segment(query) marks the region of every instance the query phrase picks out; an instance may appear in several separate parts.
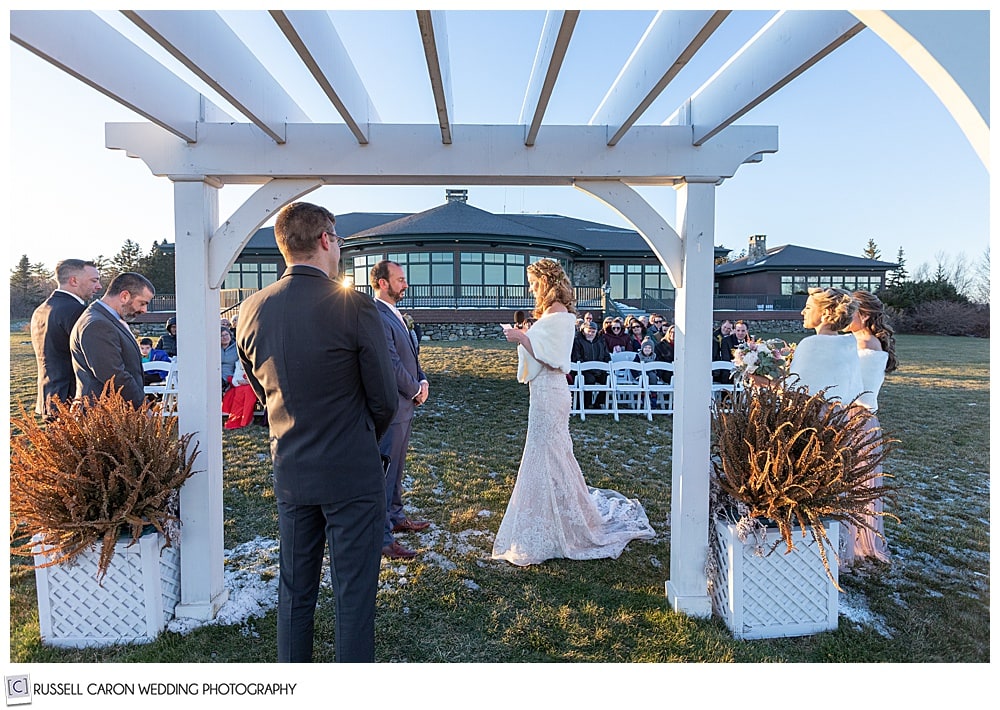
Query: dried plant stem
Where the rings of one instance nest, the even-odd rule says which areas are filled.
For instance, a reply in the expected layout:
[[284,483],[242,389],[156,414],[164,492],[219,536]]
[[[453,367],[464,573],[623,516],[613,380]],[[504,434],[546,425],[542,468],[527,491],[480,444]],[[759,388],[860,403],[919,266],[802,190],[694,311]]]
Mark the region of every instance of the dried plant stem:
[[[146,404],[136,410],[108,385],[99,397],[90,398],[82,408],[55,402],[56,420],[43,424],[21,404],[19,414],[12,419],[11,464],[12,553],[29,557],[36,547],[29,536],[39,534],[48,561],[38,566],[59,565],[100,542],[99,579],[107,572],[119,535],[127,534],[134,545],[146,525],[152,525],[172,544],[171,526],[178,522],[177,505],[179,488],[192,474],[198,446],[191,447],[192,433],[178,437],[176,419],[153,416]],[[14,536],[19,531],[22,541],[15,545]]]
[[876,532],[865,516],[880,515],[894,517],[891,513],[875,511],[874,501],[893,494],[892,484],[873,485],[874,480],[890,478],[881,470],[893,440],[885,435],[870,412],[853,402],[847,405],[825,399],[825,391],[810,395],[806,388],[793,387],[786,382],[784,387],[750,387],[736,393],[724,406],[714,406],[713,480],[720,506],[733,508],[742,503],[747,517],[768,519],[776,524],[789,552],[794,548],[793,531],[796,526],[815,540],[828,575],[833,579],[826,550],[830,543],[823,520],[837,520]]

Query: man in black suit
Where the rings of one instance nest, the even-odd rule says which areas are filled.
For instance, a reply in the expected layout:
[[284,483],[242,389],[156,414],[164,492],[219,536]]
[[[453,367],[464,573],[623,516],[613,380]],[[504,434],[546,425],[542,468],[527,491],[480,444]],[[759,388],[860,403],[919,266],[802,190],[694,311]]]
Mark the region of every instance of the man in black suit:
[[33,312],[31,322],[31,338],[37,365],[37,394],[35,412],[49,420],[55,415],[49,400],[54,397],[63,402],[69,402],[74,398],[76,390],[76,378],[70,353],[70,333],[77,320],[86,308],[86,303],[101,290],[100,274],[94,262],[77,259],[65,259],[56,265],[56,279],[59,287]]
[[277,638],[279,662],[308,662],[312,660],[315,611],[325,544],[329,546],[335,601],[335,650],[337,662],[370,662],[374,660],[374,622],[383,524],[385,519],[384,472],[377,442],[389,427],[396,410],[395,382],[380,317],[370,297],[336,283],[342,241],[334,230],[334,215],[321,206],[297,201],[281,209],[274,225],[277,245],[288,266],[279,280],[243,301],[237,331],[237,348],[248,378],[259,400],[267,406],[280,539]]
[[747,342],[749,338],[748,328],[745,322],[741,320],[737,320],[733,325],[731,334],[723,338],[721,348],[725,359],[732,361],[734,358],[732,354],[732,350],[742,344]]
[[70,338],[70,348],[77,384],[77,398],[98,397],[109,380],[114,380],[113,387],[120,390],[123,398],[137,408],[145,401],[142,359],[140,348],[126,321],[139,314],[145,313],[155,292],[153,285],[144,275],[125,271],[114,278],[103,297],[89,306],[73,327]]
[[[730,350],[725,348],[724,341],[732,334],[732,322],[726,318],[713,333],[712,340],[712,361],[733,361],[733,356]],[[712,370],[713,382],[724,384],[731,381],[731,370]]]
[[380,452],[390,460],[385,479],[385,493],[386,513],[383,535],[382,556],[394,559],[407,559],[416,556],[416,552],[399,543],[394,537],[395,533],[420,531],[429,527],[430,522],[409,520],[404,513],[402,501],[402,482],[415,408],[426,401],[429,391],[429,383],[419,364],[418,349],[404,318],[397,308],[397,304],[403,297],[408,287],[404,271],[398,263],[382,260],[371,268],[370,283],[374,291],[376,307],[380,313],[394,373],[394,380],[398,398],[397,412],[388,432],[380,444]]

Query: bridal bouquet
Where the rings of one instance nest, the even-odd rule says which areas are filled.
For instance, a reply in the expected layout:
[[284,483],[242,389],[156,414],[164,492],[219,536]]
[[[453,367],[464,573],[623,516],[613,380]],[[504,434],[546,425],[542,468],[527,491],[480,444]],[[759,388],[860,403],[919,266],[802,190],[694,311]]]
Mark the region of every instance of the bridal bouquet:
[[772,339],[766,340],[758,339],[746,341],[733,349],[733,377],[741,379],[749,375],[759,375],[773,379],[778,379],[787,375],[795,346],[780,339]]

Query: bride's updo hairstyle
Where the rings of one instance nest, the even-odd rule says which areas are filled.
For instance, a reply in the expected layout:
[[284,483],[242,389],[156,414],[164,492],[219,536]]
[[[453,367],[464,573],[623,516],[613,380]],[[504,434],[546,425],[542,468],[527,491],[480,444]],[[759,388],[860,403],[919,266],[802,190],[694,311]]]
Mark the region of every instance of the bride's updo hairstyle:
[[888,358],[885,370],[888,373],[897,369],[898,363],[895,354],[895,346],[894,331],[887,318],[884,305],[879,298],[869,291],[862,290],[853,292],[854,299],[858,302],[858,311],[862,323],[879,341],[884,351],[888,354]]
[[576,313],[574,294],[572,284],[559,262],[551,259],[543,259],[528,266],[527,271],[540,283],[536,295],[536,304],[533,315],[536,319],[541,317],[547,308],[556,302],[562,303],[570,313]]
[[821,320],[838,331],[846,330],[851,323],[855,314],[858,310],[858,303],[850,292],[837,288],[822,288],[812,287],[808,289],[809,297],[822,312]]

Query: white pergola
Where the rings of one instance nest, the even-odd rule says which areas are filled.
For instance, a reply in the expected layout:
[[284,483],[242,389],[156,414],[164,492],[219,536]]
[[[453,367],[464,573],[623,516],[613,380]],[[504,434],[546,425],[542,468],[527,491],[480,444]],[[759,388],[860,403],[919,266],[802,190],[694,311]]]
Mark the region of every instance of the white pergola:
[[[144,122],[106,124],[106,146],[142,159],[153,174],[174,183],[177,311],[185,326],[180,335],[186,366],[179,404],[181,432],[193,432],[201,450],[200,472],[182,488],[182,591],[177,616],[211,620],[228,597],[223,582],[222,430],[218,406],[220,374],[217,339],[220,288],[230,267],[254,232],[283,206],[324,185],[552,185],[577,187],[615,209],[643,235],[675,284],[678,352],[673,443],[670,570],[665,592],[672,609],[698,617],[712,613],[707,589],[710,356],[716,187],[740,168],[778,150],[778,127],[733,125],[740,117],[867,27],[897,51],[942,100],[988,169],[989,143],[989,38],[980,13],[953,11],[781,11],[661,125],[639,125],[643,114],[729,15],[728,11],[694,10],[657,12],[594,115],[576,125],[548,125],[543,120],[581,11],[547,12],[518,125],[455,125],[445,12],[415,11],[437,115],[437,124],[382,123],[328,13],[321,11],[269,11],[270,16],[344,122],[313,123],[262,62],[215,11],[140,11],[122,14],[239,112],[233,117],[97,15],[86,11],[11,11],[10,39],[146,118]],[[675,225],[669,224],[632,186],[670,186],[676,194]],[[220,221],[218,191],[229,183],[261,186],[232,214]]]

